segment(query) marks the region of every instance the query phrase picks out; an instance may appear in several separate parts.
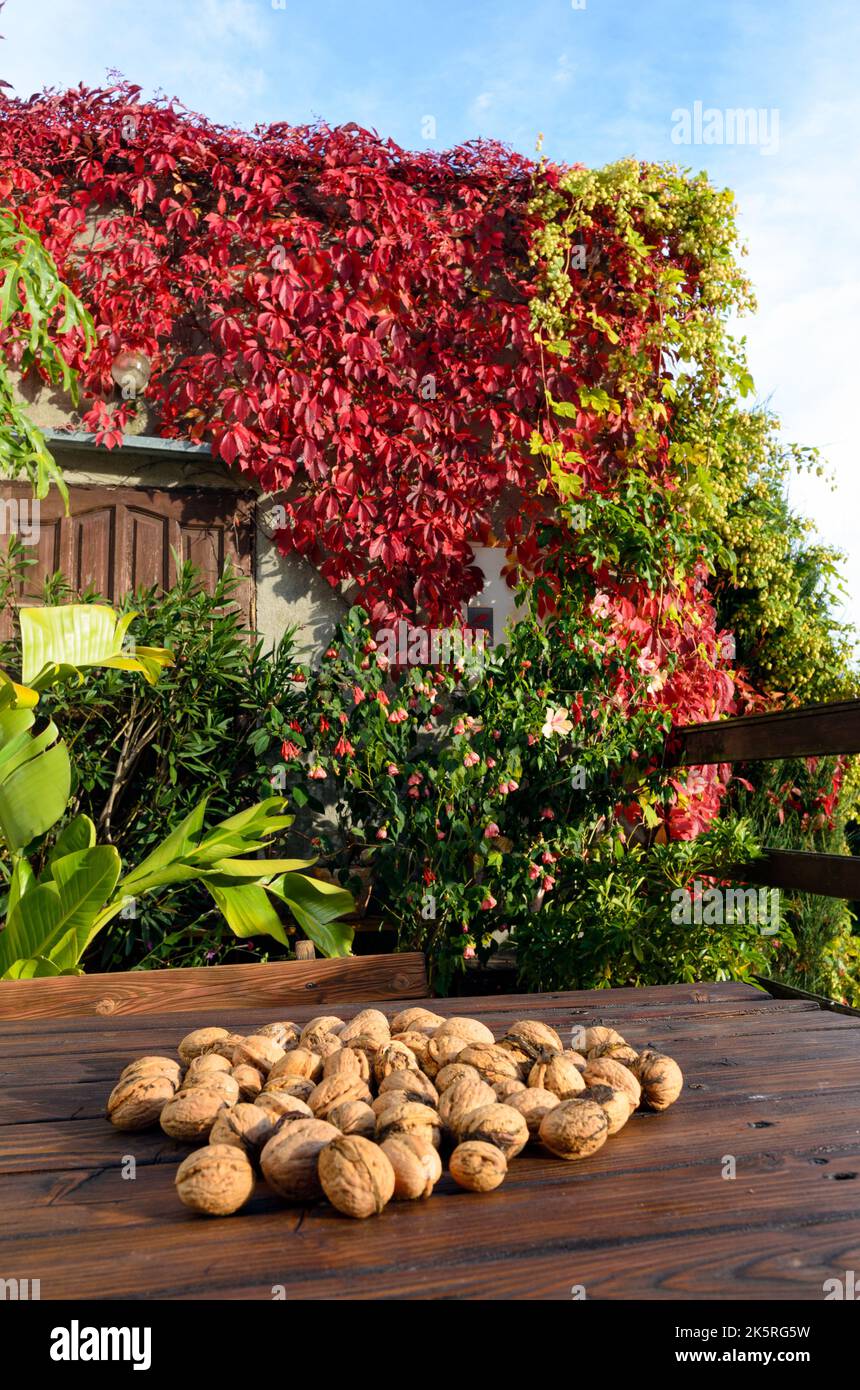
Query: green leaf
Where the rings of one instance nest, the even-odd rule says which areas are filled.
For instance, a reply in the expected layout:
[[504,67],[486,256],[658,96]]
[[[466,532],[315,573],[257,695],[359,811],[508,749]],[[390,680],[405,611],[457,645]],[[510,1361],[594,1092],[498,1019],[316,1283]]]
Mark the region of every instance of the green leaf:
[[233,932],[240,938],[250,938],[262,934],[272,937],[284,945],[288,944],[283,925],[265,889],[259,884],[250,883],[233,886],[220,885],[210,879],[203,879],[204,884]]
[[55,863],[53,880],[30,889],[18,902],[7,918],[6,928],[0,935],[0,971],[5,973],[15,961],[25,958],[46,956],[63,969],[75,965],[88,942],[95,919],[116,885],[120,871],[119,855],[113,846],[100,846],[66,856]]
[[355,909],[354,899],[348,891],[337,886],[299,874],[290,873],[268,885],[268,890],[286,904],[307,936],[327,958],[350,955],[354,932],[352,928],[342,923],[336,923],[335,919]]

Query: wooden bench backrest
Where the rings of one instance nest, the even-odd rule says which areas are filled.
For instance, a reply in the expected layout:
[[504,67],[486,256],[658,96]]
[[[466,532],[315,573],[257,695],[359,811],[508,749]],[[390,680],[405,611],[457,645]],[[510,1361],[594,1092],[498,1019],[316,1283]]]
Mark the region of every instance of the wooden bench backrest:
[[377,1001],[428,997],[425,957],[420,952],[330,959],[299,960],[272,964],[235,965],[156,971],[140,971],[0,982],[0,1020],[90,1016],[107,1018],[121,1014],[149,1014],[199,1011],[214,1016],[220,1008],[261,1008],[272,1018],[289,1017],[290,1005],[331,1004],[341,1001]]
[[[664,767],[678,767],[860,753],[860,700],[807,706],[800,709],[674,728],[665,748]],[[851,900],[860,900],[860,857],[767,848],[763,859],[751,864],[737,866],[734,876],[753,883]]]

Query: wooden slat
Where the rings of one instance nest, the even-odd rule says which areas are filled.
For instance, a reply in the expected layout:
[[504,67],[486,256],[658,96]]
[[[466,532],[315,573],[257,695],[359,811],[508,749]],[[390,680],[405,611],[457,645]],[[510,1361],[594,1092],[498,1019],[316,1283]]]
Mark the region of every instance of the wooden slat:
[[685,726],[674,729],[668,743],[665,766],[685,766],[724,762],[753,761],[812,756],[824,756],[860,752],[860,700],[813,705],[800,709]]
[[[188,1150],[157,1131],[122,1135],[89,1111],[105,1096],[118,1064],[143,1050],[173,1050],[186,1022],[200,1023],[197,1012],[70,1020],[66,1038],[54,1019],[0,1025],[0,1093],[12,1106],[0,1118],[0,1158],[5,1202],[0,1265],[19,1279],[41,1279],[41,1298],[270,1298],[277,1284],[293,1299],[569,1298],[572,1284],[585,1284],[588,1298],[822,1298],[824,1279],[843,1276],[860,1259],[860,1022],[820,1011],[811,1001],[779,1001],[744,986],[685,986],[671,989],[495,998],[430,1001],[440,1012],[481,1016],[499,1035],[514,1017],[544,1018],[562,1031],[575,1022],[605,1018],[640,1046],[653,1042],[678,1056],[688,1081],[679,1102],[664,1114],[639,1113],[594,1156],[568,1165],[532,1147],[513,1162],[503,1188],[481,1197],[457,1190],[446,1174],[429,1202],[391,1203],[379,1218],[358,1224],[346,1221],[325,1204],[289,1208],[260,1184],[250,1206],[227,1222],[196,1219],[175,1200],[174,1168]],[[239,1027],[267,1014],[253,1007],[229,1009],[206,1020]],[[315,1009],[313,999],[286,1012],[300,1021]],[[737,1159],[736,1180],[724,1178],[725,1155]],[[346,1001],[331,1011],[348,1017],[360,1005]],[[129,1181],[127,1155],[136,1159],[135,1179]]]
[[755,884],[853,901],[860,899],[860,858],[852,856],[766,848],[762,859],[749,864],[736,866],[731,873],[731,878]]
[[82,1016],[114,1017],[118,1015],[204,1011],[211,1015],[230,1007],[243,1006],[273,1010],[275,1018],[291,1005],[301,1003],[331,1003],[341,1000],[385,1000],[423,997],[427,991],[425,961],[420,952],[388,955],[277,963],[222,966],[164,971],[136,972],[0,982],[0,1019],[34,1019]]

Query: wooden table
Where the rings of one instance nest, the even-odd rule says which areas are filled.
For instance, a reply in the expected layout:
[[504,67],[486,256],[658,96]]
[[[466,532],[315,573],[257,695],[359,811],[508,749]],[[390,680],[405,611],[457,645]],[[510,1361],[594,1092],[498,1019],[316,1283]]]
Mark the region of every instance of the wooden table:
[[[635,1046],[656,1045],[678,1058],[688,1082],[679,1102],[663,1115],[639,1113],[590,1160],[567,1164],[530,1149],[514,1161],[504,1187],[483,1198],[456,1189],[446,1174],[429,1202],[390,1205],[378,1219],[353,1223],[324,1205],[290,1209],[260,1186],[248,1209],[224,1221],[194,1217],[174,1197],[173,1172],[186,1151],[158,1131],[124,1136],[102,1119],[104,1100],[122,1065],[144,1053],[171,1051],[189,1028],[215,1022],[248,1032],[261,1011],[227,1010],[214,1019],[184,1014],[11,1022],[0,1025],[0,1173],[2,1177],[0,1276],[41,1280],[41,1299],[118,1297],[271,1299],[280,1285],[288,1299],[397,1298],[570,1299],[573,1286],[584,1286],[588,1299],[823,1299],[823,1281],[860,1269],[860,1021],[801,1002],[773,1000],[747,985],[711,985],[431,1001],[437,1012],[478,1015],[500,1034],[509,1022],[522,1017],[543,1018],[563,1034],[575,1023],[603,1021],[617,1027]],[[318,1003],[288,1012],[299,1021],[321,1011]],[[337,1005],[344,1018],[364,1006]],[[136,1177],[128,1179],[128,1155],[135,1159]],[[723,1176],[736,1160],[736,1178]]]

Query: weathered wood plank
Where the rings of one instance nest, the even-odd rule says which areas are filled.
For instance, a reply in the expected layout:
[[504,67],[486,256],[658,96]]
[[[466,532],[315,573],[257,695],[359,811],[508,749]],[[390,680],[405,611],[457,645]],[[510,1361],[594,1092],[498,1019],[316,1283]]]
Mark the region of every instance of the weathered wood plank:
[[744,882],[854,901],[860,898],[860,858],[852,856],[766,848],[762,859],[747,864],[736,866],[729,877]]
[[[736,1181],[725,1180],[718,1144],[710,1163],[648,1171],[646,1195],[635,1181],[613,1169],[608,1151],[572,1166],[537,1156],[513,1165],[504,1189],[481,1198],[460,1191],[445,1177],[431,1202],[391,1204],[379,1219],[356,1227],[323,1204],[291,1209],[264,1194],[228,1224],[197,1219],[177,1204],[167,1173],[147,1172],[163,1199],[161,1214],[155,1212],[151,1194],[139,1196],[138,1183],[116,1177],[114,1207],[130,1208],[132,1224],[114,1225],[100,1201],[71,1216],[82,1224],[65,1232],[64,1249],[74,1238],[74,1270],[56,1259],[56,1229],[11,1237],[3,1242],[3,1260],[23,1277],[42,1280],[42,1298],[103,1296],[106,1264],[111,1268],[111,1292],[116,1295],[170,1297],[252,1286],[264,1298],[282,1283],[291,1297],[331,1297],[348,1281],[358,1295],[370,1288],[373,1297],[422,1295],[452,1266],[470,1277],[483,1272],[485,1296],[492,1296],[497,1272],[516,1263],[522,1294],[530,1289],[532,1261],[551,1255],[558,1297],[569,1295],[571,1284],[590,1284],[595,1257],[611,1255],[617,1268],[656,1241],[676,1250],[729,1234],[757,1251],[769,1231],[792,1229],[796,1254],[803,1252],[805,1225],[824,1222],[857,1228],[856,1196],[850,1182],[833,1180],[832,1171],[803,1155],[758,1155],[740,1163]],[[839,1172],[860,1171],[860,1146],[840,1158]],[[66,1220],[61,1198],[42,1210],[46,1219]]]
[[846,754],[860,751],[860,700],[812,705],[798,709],[685,726],[674,729],[667,744],[665,766],[686,766],[725,762],[752,761]]
[[0,982],[0,1019],[13,1020],[83,1016],[112,1017],[130,1014],[200,1012],[212,1013],[232,1005],[274,1010],[276,1017],[291,1005],[309,1002],[328,1004],[342,1000],[382,1000],[418,998],[428,993],[424,957],[419,953],[262,964],[236,965]]

